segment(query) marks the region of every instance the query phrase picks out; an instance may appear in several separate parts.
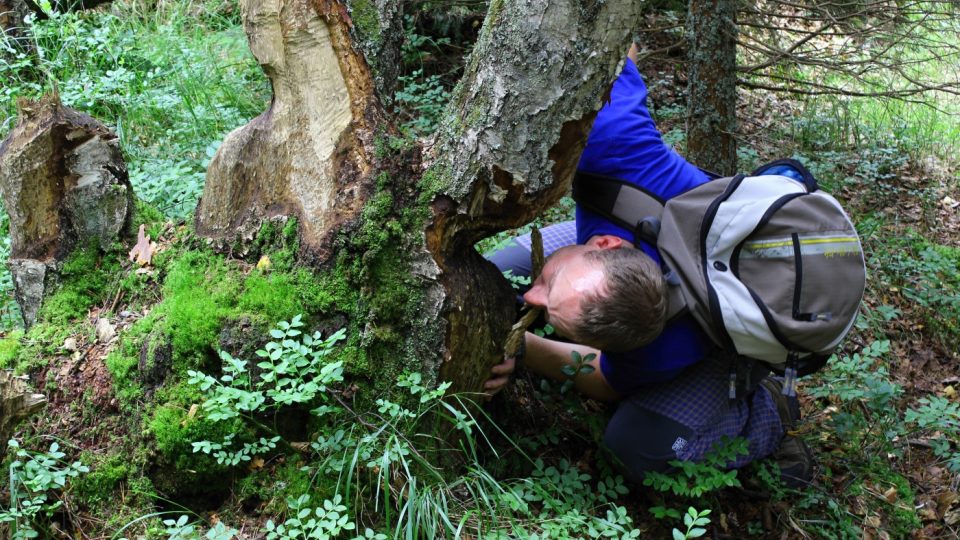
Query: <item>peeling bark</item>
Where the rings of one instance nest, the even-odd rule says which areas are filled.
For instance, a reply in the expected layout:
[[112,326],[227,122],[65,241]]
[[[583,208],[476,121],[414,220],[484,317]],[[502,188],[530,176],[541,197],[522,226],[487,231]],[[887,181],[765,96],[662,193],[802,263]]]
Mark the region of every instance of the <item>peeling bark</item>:
[[47,401],[45,395],[34,393],[25,379],[14,376],[10,371],[0,371],[0,437],[4,440],[9,439],[13,427],[20,420],[27,417],[41,409]]
[[11,252],[9,265],[14,278],[15,294],[28,327],[33,323],[45,290],[55,276],[58,266],[75,247],[93,244],[105,251],[127,231],[133,210],[133,194],[117,138],[106,126],[86,115],[62,106],[57,95],[51,95],[38,102],[21,101],[17,125],[0,145],[0,188],[10,220]]
[[328,255],[331,236],[343,223],[357,217],[372,188],[375,127],[384,125],[383,114],[374,93],[373,80],[363,57],[352,47],[347,9],[334,0],[246,0],[241,3],[244,25],[252,51],[273,85],[274,96],[266,112],[228,135],[211,162],[196,219],[197,233],[225,244],[253,238],[263,221],[278,216],[298,216],[302,248],[323,259]]
[[688,72],[687,151],[685,157],[699,167],[726,175],[737,173],[736,137],[737,124],[736,117],[736,4],[729,0],[690,0],[687,21],[687,32],[690,42]]

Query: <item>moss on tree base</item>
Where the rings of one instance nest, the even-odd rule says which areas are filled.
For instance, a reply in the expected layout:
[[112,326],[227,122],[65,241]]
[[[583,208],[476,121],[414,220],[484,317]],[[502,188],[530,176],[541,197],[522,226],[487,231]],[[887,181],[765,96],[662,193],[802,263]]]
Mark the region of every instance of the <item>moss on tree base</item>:
[[[0,342],[0,362],[25,374],[50,397],[49,409],[20,434],[27,444],[49,434],[67,441],[92,469],[69,495],[72,505],[105,518],[112,525],[172,504],[200,510],[218,507],[232,493],[276,507],[308,481],[294,464],[301,458],[287,448],[271,453],[279,465],[268,473],[244,463],[234,466],[220,465],[212,456],[195,452],[194,443],[203,440],[218,441],[231,434],[241,443],[264,435],[263,425],[281,431],[288,438],[310,440],[318,426],[303,407],[287,407],[271,418],[254,418],[255,422],[212,422],[199,406],[204,398],[197,386],[188,383],[190,371],[220,375],[219,349],[254,364],[275,323],[301,315],[309,332],[319,331],[324,337],[344,328],[347,335],[328,360],[343,362],[345,380],[338,391],[359,410],[375,408],[374,401],[398,392],[395,381],[402,372],[423,370],[422,360],[410,348],[410,343],[439,343],[443,329],[417,324],[424,300],[413,276],[409,230],[420,229],[426,212],[399,211],[393,197],[385,189],[356,222],[336,239],[339,256],[326,265],[315,269],[297,263],[299,247],[296,219],[268,220],[242,260],[214,252],[185,228],[162,223],[148,207],[139,204],[135,225],[143,224],[160,245],[152,266],[140,267],[128,262],[124,245],[104,252],[95,247],[76,251],[64,264],[57,290],[44,302],[36,324],[25,334],[15,332]],[[319,496],[327,490],[316,486],[336,483],[311,477],[312,492]],[[116,337],[98,336],[98,328],[108,323]],[[277,481],[288,487],[276,491]],[[96,448],[113,448],[105,454]]]

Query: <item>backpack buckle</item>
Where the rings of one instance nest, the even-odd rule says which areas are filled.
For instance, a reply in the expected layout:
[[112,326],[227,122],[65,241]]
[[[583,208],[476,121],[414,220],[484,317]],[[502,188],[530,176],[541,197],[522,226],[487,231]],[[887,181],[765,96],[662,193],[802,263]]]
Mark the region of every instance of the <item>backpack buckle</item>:
[[636,239],[644,241],[652,246],[656,246],[661,228],[661,221],[658,217],[649,216],[639,221],[635,226],[634,233]]

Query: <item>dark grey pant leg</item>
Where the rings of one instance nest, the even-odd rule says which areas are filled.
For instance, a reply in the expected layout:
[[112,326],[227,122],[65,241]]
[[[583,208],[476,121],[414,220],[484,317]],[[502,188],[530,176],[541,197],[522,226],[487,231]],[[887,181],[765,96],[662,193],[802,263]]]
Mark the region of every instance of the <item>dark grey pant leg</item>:
[[693,434],[692,429],[672,419],[639,406],[629,398],[622,401],[613,415],[604,433],[604,445],[615,456],[622,466],[627,477],[636,482],[641,482],[645,473],[649,471],[663,472],[669,468],[668,462],[677,458],[674,446],[690,440]]

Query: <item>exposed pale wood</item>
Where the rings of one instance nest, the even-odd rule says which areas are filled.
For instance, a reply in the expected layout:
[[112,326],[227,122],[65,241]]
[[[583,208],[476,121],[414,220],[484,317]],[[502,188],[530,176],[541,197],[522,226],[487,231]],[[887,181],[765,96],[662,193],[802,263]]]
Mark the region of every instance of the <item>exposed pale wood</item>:
[[385,124],[375,93],[371,74],[362,56],[351,45],[349,17],[344,6],[332,0],[246,0],[240,3],[250,47],[272,84],[274,95],[267,110],[248,124],[232,132],[222,144],[209,167],[205,188],[196,216],[196,232],[225,244],[253,237],[265,219],[282,215],[299,217],[302,247],[323,258],[328,254],[329,240],[340,225],[358,215],[372,187],[375,127]]

